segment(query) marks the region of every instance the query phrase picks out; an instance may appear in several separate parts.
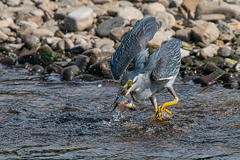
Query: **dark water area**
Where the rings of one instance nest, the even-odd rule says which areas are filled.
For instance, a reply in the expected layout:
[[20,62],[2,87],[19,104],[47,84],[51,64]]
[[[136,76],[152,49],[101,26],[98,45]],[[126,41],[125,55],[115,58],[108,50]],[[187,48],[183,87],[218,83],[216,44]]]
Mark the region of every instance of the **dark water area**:
[[[176,92],[180,100],[178,104],[167,108],[174,114],[170,115],[165,114],[166,119],[151,121],[147,120],[148,117],[154,114],[154,108],[149,101],[142,102],[137,104],[137,111],[126,110],[122,115],[116,111],[110,112],[112,108],[110,106],[113,101],[118,90],[119,82],[105,80],[90,82],[84,82],[80,80],[69,82],[60,81],[59,77],[55,75],[43,78],[29,75],[27,70],[14,68],[10,69],[2,68],[0,72],[0,159],[214,159],[239,159],[240,155],[240,89],[236,88],[232,89],[224,89],[221,84],[205,87],[195,84],[182,82],[181,78],[177,79],[174,86]],[[157,95],[159,104],[167,101],[172,100],[172,96],[165,90]]]

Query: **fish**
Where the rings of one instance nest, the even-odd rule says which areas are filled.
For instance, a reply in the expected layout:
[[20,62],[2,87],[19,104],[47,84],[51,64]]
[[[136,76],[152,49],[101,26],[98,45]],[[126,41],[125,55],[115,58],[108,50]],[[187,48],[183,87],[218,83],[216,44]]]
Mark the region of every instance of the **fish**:
[[136,111],[136,106],[131,100],[126,97],[121,95],[117,95],[115,100],[111,106],[114,106],[113,110],[111,112],[115,110],[116,108],[120,108],[120,106],[124,106],[123,110],[120,112],[123,113],[126,109],[127,107],[129,110],[133,110]]

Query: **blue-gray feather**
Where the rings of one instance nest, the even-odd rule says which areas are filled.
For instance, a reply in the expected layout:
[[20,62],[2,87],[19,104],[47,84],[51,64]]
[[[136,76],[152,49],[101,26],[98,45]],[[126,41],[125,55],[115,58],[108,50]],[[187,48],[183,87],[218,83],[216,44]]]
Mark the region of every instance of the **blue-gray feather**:
[[[128,32],[121,44],[113,55],[112,55],[110,63],[111,71],[113,78],[117,80],[121,78],[124,72],[133,59],[142,51],[144,51],[146,48],[147,43],[150,41],[161,26],[161,21],[157,22],[155,17],[148,17],[141,20],[136,24],[132,30]],[[138,67],[140,66],[136,66],[134,67]]]

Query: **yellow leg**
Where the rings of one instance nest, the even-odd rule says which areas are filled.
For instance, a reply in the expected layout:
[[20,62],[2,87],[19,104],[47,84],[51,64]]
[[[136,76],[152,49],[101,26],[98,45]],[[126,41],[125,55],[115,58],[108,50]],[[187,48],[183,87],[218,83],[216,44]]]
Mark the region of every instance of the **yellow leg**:
[[165,117],[163,115],[163,110],[165,110],[168,114],[172,114],[171,111],[167,110],[165,107],[172,105],[177,104],[179,101],[178,97],[174,97],[176,98],[172,101],[161,104],[163,105],[158,106],[158,115],[161,120]]

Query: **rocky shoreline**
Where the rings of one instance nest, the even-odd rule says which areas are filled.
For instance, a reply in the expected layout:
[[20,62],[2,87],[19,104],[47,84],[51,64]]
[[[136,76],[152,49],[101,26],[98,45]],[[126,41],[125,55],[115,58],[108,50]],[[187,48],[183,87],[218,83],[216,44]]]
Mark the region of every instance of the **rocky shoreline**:
[[53,1],[47,0],[4,0],[0,2],[0,63],[5,66],[12,67],[22,67],[28,69],[30,74],[44,75],[44,80],[51,81],[49,77],[53,74],[66,81],[79,80],[90,81],[104,79],[112,79],[109,64],[110,58],[120,44],[124,36],[137,22],[145,16],[155,16],[157,20],[162,21],[162,27],[148,44],[150,54],[160,47],[162,42],[175,37],[181,40],[183,44],[181,49],[182,57],[182,63],[180,73],[184,81],[188,81],[192,80],[203,85],[211,85],[215,83],[223,83],[224,87],[231,88],[240,84],[240,2],[236,0],[171,0],[141,0],[127,1],[105,0],[57,0]]

